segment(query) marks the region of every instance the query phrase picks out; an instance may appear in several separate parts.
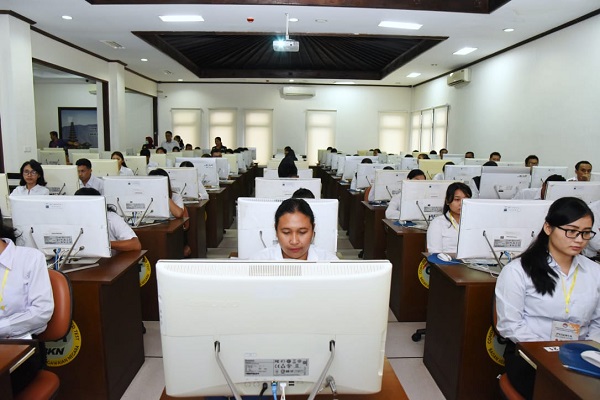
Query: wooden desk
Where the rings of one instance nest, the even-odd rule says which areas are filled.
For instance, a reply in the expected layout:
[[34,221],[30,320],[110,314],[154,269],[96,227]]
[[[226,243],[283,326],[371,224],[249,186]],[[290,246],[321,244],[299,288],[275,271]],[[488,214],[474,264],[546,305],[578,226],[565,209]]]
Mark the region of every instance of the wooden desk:
[[352,195],[349,190],[349,183],[342,183],[341,181],[337,183],[341,186],[340,187],[338,192],[339,194],[338,201],[339,199],[338,218],[339,224],[343,230],[348,230],[349,226],[350,212],[350,208]]
[[206,209],[208,200],[201,200],[201,202],[185,204],[189,215],[189,229],[187,232],[188,244],[191,249],[191,258],[206,258],[207,254],[206,219]]
[[[517,344],[517,349],[522,351],[537,366],[534,391],[534,400],[571,399],[587,399],[591,400],[600,398],[600,379],[595,378],[574,372],[566,369],[559,360],[559,352],[547,352],[543,347],[554,346],[564,344],[552,341],[547,342],[521,342]],[[578,343],[584,343],[600,349],[600,343],[592,341],[582,341]]]
[[[223,194],[223,202],[224,200],[222,217],[223,219],[223,228],[228,229],[233,223],[235,212],[235,201],[236,197],[234,192],[236,188],[235,181],[231,183],[220,182],[220,187],[226,189]],[[238,188],[240,184],[239,182],[240,178],[237,178]]]
[[32,345],[24,344],[11,344],[4,342],[0,344],[0,399],[7,400],[12,400],[13,396],[11,383],[10,372],[12,368],[31,356],[34,352],[34,348]]
[[378,260],[385,259],[385,233],[382,221],[385,217],[385,211],[387,206],[369,204],[369,202],[363,201],[362,202],[364,213],[364,251],[363,260]]
[[[74,302],[73,319],[79,330],[80,345],[79,351],[71,361],[60,366],[48,367],[59,376],[61,384],[59,399],[87,399],[120,399],[144,362],[144,352],[138,263],[146,251],[120,252],[109,259],[100,260],[99,267],[68,273],[72,285]],[[71,348],[67,343],[78,343],[71,340],[67,342],[54,342],[65,349]],[[62,360],[66,360],[69,352],[65,350]],[[67,337],[73,339],[73,330]],[[48,364],[53,365],[49,354]]]
[[402,322],[411,321],[425,321],[427,313],[428,290],[419,279],[418,268],[423,257],[422,252],[426,251],[426,231],[397,225],[395,220],[383,219],[383,225],[385,233],[386,257],[392,264],[392,272],[390,298],[390,308],[398,320]]
[[[382,389],[379,393],[368,395],[338,395],[335,399],[344,400],[408,400],[408,397],[403,388],[387,358],[384,360],[384,368],[382,382]],[[332,395],[330,391],[324,390],[323,394],[317,395],[316,399],[328,400],[332,399]],[[159,400],[176,400],[176,397],[167,396],[164,390]],[[305,399],[309,396],[285,396],[291,400],[296,400]],[[204,400],[204,397],[190,397],[189,400]],[[265,398],[270,397],[265,394]]]
[[503,367],[493,361],[487,353],[486,344],[486,336],[492,321],[492,302],[496,280],[486,273],[470,269],[462,265],[432,265],[430,272],[430,284],[428,299],[426,333],[423,362],[445,397],[450,400],[461,399],[493,399],[499,395],[497,376],[503,372]]
[[226,198],[225,192],[228,188],[221,188],[218,190],[214,190],[208,191],[209,197],[209,202],[206,209],[207,215],[206,224],[207,246],[210,248],[214,248],[218,247],[223,238],[224,225],[223,224],[223,217]]
[[365,209],[362,204],[364,197],[364,192],[359,191],[351,192],[352,196],[350,206],[350,213],[348,233],[350,242],[355,249],[364,249],[364,225]]
[[150,270],[148,279],[142,279],[147,282],[141,286],[142,310],[142,316],[143,320],[152,321],[159,321],[158,305],[157,286],[155,265],[158,260],[163,259],[183,259],[184,234],[183,227],[184,219],[180,218],[156,225],[136,228],[134,229],[142,245],[143,249],[147,250],[146,256],[150,264]]

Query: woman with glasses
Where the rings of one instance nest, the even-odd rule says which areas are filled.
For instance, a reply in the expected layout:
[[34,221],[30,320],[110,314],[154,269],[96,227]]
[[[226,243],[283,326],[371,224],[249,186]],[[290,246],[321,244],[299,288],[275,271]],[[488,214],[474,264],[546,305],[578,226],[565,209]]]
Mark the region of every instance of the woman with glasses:
[[23,163],[20,169],[20,186],[16,187],[11,193],[11,196],[22,195],[49,195],[49,189],[44,186],[46,186],[46,182],[44,178],[44,173],[41,164],[35,160],[32,159]]
[[600,267],[594,262],[579,254],[596,233],[592,230],[594,215],[584,201],[571,197],[565,197],[555,201],[550,207],[541,231],[528,248],[519,258],[504,267],[497,281],[496,290],[497,331],[508,340],[504,355],[507,375],[513,386],[526,398],[532,398],[535,376],[535,370],[515,352],[515,343],[523,341],[578,340],[594,339],[600,341]]

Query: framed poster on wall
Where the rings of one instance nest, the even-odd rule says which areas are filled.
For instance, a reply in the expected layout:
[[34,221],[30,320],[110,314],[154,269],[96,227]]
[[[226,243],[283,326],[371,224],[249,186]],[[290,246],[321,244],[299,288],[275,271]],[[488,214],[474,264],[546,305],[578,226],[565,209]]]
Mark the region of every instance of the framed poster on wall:
[[58,107],[59,133],[60,137],[67,142],[69,148],[98,148],[98,133],[97,108],[88,107]]

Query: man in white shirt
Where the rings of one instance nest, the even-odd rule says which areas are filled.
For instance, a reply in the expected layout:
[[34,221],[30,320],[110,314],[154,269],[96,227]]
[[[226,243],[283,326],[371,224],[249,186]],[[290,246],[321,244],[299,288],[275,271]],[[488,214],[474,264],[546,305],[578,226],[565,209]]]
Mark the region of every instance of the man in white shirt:
[[90,160],[85,158],[82,158],[78,160],[77,159],[76,163],[79,179],[79,184],[80,188],[94,188],[103,195],[104,194],[103,183],[101,179],[96,177],[92,175],[92,166]]
[[173,151],[173,148],[178,147],[179,149],[179,143],[173,140],[173,135],[171,131],[166,131],[165,134],[165,138],[166,140],[162,142],[160,146],[162,147],[169,153]]
[[575,166],[575,170],[576,176],[567,180],[569,181],[590,181],[592,170],[592,164],[588,161],[583,160],[578,162]]

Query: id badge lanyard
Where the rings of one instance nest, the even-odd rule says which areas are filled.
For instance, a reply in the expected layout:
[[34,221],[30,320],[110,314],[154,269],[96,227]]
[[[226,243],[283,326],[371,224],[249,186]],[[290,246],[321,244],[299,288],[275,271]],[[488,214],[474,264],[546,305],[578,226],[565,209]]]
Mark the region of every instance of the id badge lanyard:
[[453,217],[451,213],[449,213],[450,215],[450,221],[452,225],[456,231],[459,231],[459,227],[457,222],[456,221]]
[[565,302],[565,311],[568,315],[570,311],[569,308],[571,296],[573,292],[577,277],[579,264],[577,265],[574,273],[572,282],[568,291],[568,293],[566,290],[564,277],[563,277],[561,273],[561,280],[563,291],[564,298]]
[[5,306],[3,303],[3,299],[5,287],[8,275],[10,270],[7,268],[6,268],[2,281],[0,291],[0,310],[5,310]]

